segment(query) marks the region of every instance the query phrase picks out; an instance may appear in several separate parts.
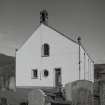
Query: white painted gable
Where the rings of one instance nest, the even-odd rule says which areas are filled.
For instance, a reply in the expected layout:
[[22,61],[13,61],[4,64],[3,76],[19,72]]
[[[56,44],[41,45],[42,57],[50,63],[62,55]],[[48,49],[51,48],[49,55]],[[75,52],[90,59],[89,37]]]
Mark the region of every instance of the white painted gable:
[[[42,23],[32,35],[16,53],[16,86],[26,86],[24,87],[31,86],[37,86],[54,87],[55,85],[55,74],[54,69],[57,68],[61,68],[62,84],[64,85],[69,82],[80,79],[79,78],[79,67],[78,63],[79,59],[78,50],[79,47],[78,44],[72,41],[54,30],[43,24]],[[50,55],[47,57],[42,57],[42,46],[45,42],[46,43],[49,45],[50,49]],[[32,69],[37,69],[38,71],[38,78],[32,78]],[[48,77],[44,77],[43,74],[43,72],[46,68],[49,72],[49,73]],[[82,80],[84,76],[84,69],[81,75],[81,78]],[[81,68],[83,68],[82,65]]]

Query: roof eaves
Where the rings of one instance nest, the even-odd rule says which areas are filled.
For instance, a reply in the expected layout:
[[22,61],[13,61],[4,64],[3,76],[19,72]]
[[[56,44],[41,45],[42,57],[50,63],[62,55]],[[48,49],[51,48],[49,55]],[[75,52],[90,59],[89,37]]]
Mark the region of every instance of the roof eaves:
[[34,32],[25,40],[19,48],[16,48],[16,52],[18,52],[18,49],[19,51],[22,47],[33,34],[41,25],[40,23],[39,25],[37,25]]
[[94,61],[90,56],[89,54],[86,50],[82,44],[80,46],[82,47],[84,51],[92,62],[94,63]]

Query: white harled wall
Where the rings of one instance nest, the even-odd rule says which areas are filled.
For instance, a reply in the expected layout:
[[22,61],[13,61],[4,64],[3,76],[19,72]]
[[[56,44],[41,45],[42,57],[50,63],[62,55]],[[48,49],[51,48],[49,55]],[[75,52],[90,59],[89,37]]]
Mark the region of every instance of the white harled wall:
[[80,72],[81,76],[81,79],[86,79],[87,80],[94,81],[94,72],[93,74],[94,70],[94,67],[93,69],[94,63],[93,62],[87,54],[81,46],[80,49],[80,57],[81,67],[80,65],[81,69],[81,74]]
[[[80,79],[79,78],[79,64],[78,66],[79,58],[79,47],[77,43],[75,43],[72,41],[61,35],[55,31],[48,27],[42,24],[39,27],[26,42],[16,53],[16,86],[26,86],[24,87],[31,86],[42,86],[51,87],[55,86],[54,72],[54,68],[61,68],[62,72],[62,84],[64,85],[69,82]],[[41,48],[44,43],[48,43],[50,47],[50,56],[48,57],[42,57],[41,54]],[[84,79],[84,50],[81,47],[81,79]],[[32,69],[38,69],[38,78],[36,79],[32,79],[31,74]],[[45,69],[49,70],[49,76],[45,78],[43,75],[43,70]],[[88,64],[86,60],[86,64],[85,66],[86,70],[85,72],[87,72],[88,71],[87,66],[88,68]],[[88,79],[89,79],[87,75],[85,78]],[[87,60],[87,55],[86,58]]]

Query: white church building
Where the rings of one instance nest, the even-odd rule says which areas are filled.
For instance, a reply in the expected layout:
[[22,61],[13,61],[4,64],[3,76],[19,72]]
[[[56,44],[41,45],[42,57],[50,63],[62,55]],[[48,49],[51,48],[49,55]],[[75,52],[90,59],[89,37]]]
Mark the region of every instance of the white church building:
[[61,33],[47,24],[47,19],[48,19],[46,11],[42,11],[41,14],[41,22],[39,26],[31,36],[21,47],[21,48],[16,51],[16,86],[19,87],[57,87],[55,86],[60,85],[64,86],[67,83],[77,80],[85,80],[94,81],[94,63],[87,53],[81,45],[81,44],[71,39],[65,35]]

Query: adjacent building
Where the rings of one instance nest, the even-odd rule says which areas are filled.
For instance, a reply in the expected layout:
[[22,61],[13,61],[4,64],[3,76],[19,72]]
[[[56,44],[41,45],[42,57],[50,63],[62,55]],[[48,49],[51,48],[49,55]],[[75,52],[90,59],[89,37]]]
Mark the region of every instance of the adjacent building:
[[94,93],[95,101],[95,105],[104,105],[105,103],[105,64],[95,64],[94,69],[95,67],[94,72]]

